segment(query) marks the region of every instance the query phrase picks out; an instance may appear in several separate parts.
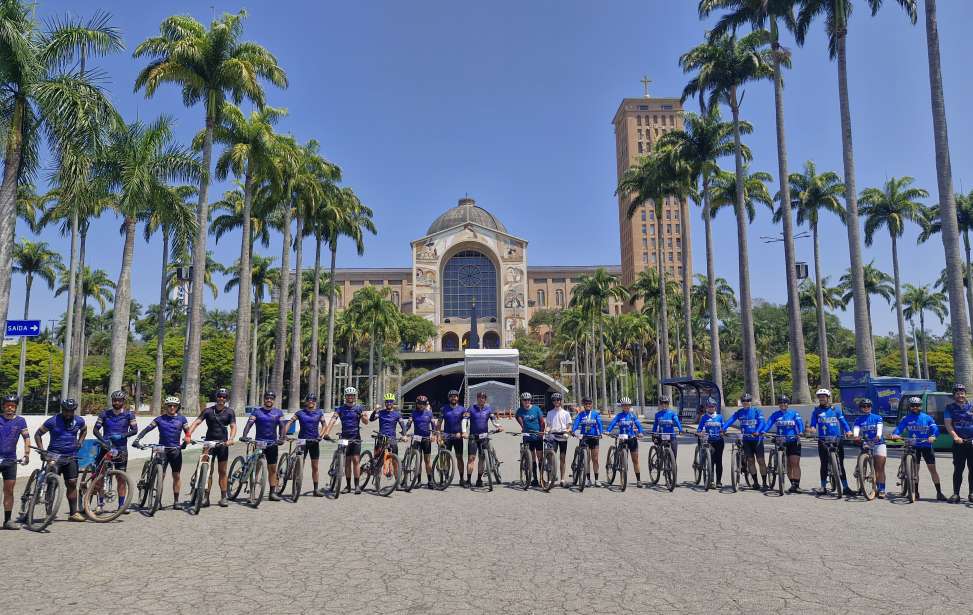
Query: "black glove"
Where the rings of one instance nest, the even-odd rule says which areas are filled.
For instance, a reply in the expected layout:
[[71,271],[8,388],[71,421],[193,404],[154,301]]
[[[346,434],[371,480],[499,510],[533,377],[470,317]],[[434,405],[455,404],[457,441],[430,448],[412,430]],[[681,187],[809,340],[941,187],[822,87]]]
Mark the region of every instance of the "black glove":
[[182,450],[185,450],[187,447],[189,442],[183,441],[180,446],[181,451]]

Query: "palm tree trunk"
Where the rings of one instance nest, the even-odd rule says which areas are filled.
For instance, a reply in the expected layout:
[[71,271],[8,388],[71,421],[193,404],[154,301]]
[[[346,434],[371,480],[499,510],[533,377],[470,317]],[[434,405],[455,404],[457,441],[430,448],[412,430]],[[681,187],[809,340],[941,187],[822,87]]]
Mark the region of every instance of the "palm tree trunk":
[[319,328],[320,294],[321,236],[319,232],[315,232],[315,250],[313,296],[312,317],[311,350],[309,359],[310,363],[310,374],[308,391],[316,396],[320,395],[320,368],[319,345]]
[[79,240],[79,225],[77,212],[72,210],[70,226],[70,257],[68,287],[68,299],[65,317],[65,323],[61,391],[62,398],[67,397],[70,385],[72,346],[74,331],[74,315],[76,300],[80,241]]
[[80,232],[80,237],[78,279],[76,290],[76,301],[74,311],[74,334],[73,351],[75,355],[72,360],[72,379],[71,398],[80,399],[83,378],[82,371],[82,363],[84,332],[84,324],[86,320],[85,307],[87,303],[83,286],[83,279],[86,255],[86,241],[88,229],[86,222]]
[[164,368],[164,346],[166,319],[165,314],[168,299],[167,276],[168,272],[169,230],[163,227],[162,232],[163,247],[162,254],[162,264],[157,332],[155,374],[151,409],[155,413],[161,414],[162,407]]
[[645,394],[643,376],[643,362],[642,358],[643,346],[640,342],[636,355],[636,365],[637,375],[636,382],[638,401],[638,406],[641,408],[645,403]]
[[[26,359],[26,350],[27,336],[21,336],[21,344],[19,360],[18,380],[17,384],[18,406],[18,412],[22,412],[25,379]],[[29,273],[26,274],[25,287],[24,320],[29,319],[29,310],[30,298],[33,280],[33,274]]]
[[109,386],[109,391],[121,390],[123,381],[128,338],[130,326],[131,292],[131,271],[134,249],[136,226],[135,218],[127,215],[124,222],[125,235],[121,267],[115,291],[115,297],[112,322],[111,345],[111,368]]
[[846,225],[849,245],[850,263],[850,278],[853,301],[857,370],[875,374],[875,365],[874,352],[866,306],[866,295],[863,272],[862,254],[856,186],[847,72],[846,33],[841,33],[836,36],[839,100],[842,137],[842,150],[845,186],[846,212]]
[[327,405],[322,404],[322,408],[329,409],[332,403],[333,397],[333,368],[334,346],[335,312],[335,302],[337,289],[335,281],[336,258],[337,242],[335,238],[329,238],[330,250],[331,254],[329,276],[330,286],[329,290],[328,313],[328,330],[325,372],[325,402]]
[[384,400],[385,387],[384,386],[384,368],[383,351],[384,341],[383,337],[379,334],[376,344],[376,384],[375,388],[376,392],[376,404],[383,404]]
[[969,312],[969,321],[971,329],[973,329],[973,282],[971,270],[971,249],[969,235],[968,231],[964,231],[963,236],[966,260],[964,274],[967,305]]
[[687,372],[690,377],[695,377],[695,368],[693,352],[694,342],[692,319],[691,284],[691,269],[692,265],[691,236],[688,225],[689,209],[686,199],[680,199],[680,218],[683,231],[682,236],[682,267],[683,319],[686,336],[686,360]]
[[[970,328],[963,313],[962,262],[959,245],[959,232],[952,176],[942,78],[936,0],[925,0],[926,31],[932,115],[933,121],[941,226],[941,236],[944,247],[947,274],[950,322],[952,334],[955,382],[967,383],[973,380],[973,355],[971,351]],[[10,270],[0,270],[3,274]]]
[[812,233],[815,273],[816,299],[816,308],[820,362],[821,364],[819,378],[821,387],[830,389],[831,385],[828,349],[827,332],[825,318],[822,276],[821,271],[819,238],[817,224],[812,224]]
[[601,314],[599,314],[598,330],[599,340],[600,372],[601,370],[601,394],[605,404],[605,408],[610,407],[611,401],[608,395],[607,384],[607,376],[605,356],[604,331],[601,319]]
[[16,95],[6,139],[6,147],[4,161],[3,181],[0,187],[0,322],[5,322],[8,316],[17,212],[16,199],[24,136],[22,132],[27,108],[27,102],[23,95]]
[[296,217],[295,252],[295,276],[293,326],[293,332],[291,344],[290,385],[288,408],[291,412],[296,412],[300,407],[301,367],[302,349],[302,301],[303,289],[301,268],[302,264],[303,244],[303,217],[299,210]]
[[656,223],[658,242],[656,249],[656,261],[659,280],[659,334],[662,351],[659,360],[661,371],[661,378],[669,378],[671,374],[671,368],[669,358],[668,315],[666,275],[664,265],[663,252],[665,245],[664,226],[661,220],[661,206],[656,208]]
[[251,331],[250,367],[249,405],[253,406],[258,405],[258,329],[261,305],[260,299],[255,298],[254,301],[252,332]]
[[[663,377],[662,364],[662,356],[668,353],[663,353],[662,344],[661,346],[660,336],[656,336],[656,376],[657,400],[662,396],[663,392],[662,381]],[[657,331],[660,326],[658,316],[657,318]],[[666,361],[668,362],[668,357],[666,357]]]
[[914,323],[910,318],[910,326],[912,330],[913,343],[915,359],[915,364],[916,372],[919,378],[925,378],[929,375],[924,375],[923,372],[919,354],[919,343]]
[[289,303],[291,224],[291,207],[288,203],[285,207],[284,216],[281,264],[279,280],[278,315],[275,338],[275,354],[271,387],[278,395],[282,395],[286,349],[287,318]]
[[733,117],[735,152],[736,193],[735,208],[737,231],[740,303],[742,338],[744,389],[754,396],[754,403],[759,404],[759,386],[757,369],[750,283],[748,241],[748,221],[744,203],[744,186],[742,148],[740,130],[739,106],[735,88],[731,95],[733,103],[731,107]]
[[375,389],[374,380],[374,365],[375,343],[375,336],[374,325],[369,334],[369,342],[368,375],[368,391],[369,409],[374,408],[376,402],[374,393]]
[[907,342],[906,341],[905,321],[903,312],[900,279],[899,265],[896,236],[892,233],[891,238],[893,262],[893,267],[895,290],[896,311],[898,330],[898,334],[900,361],[903,373],[903,377],[909,378]]
[[703,211],[706,255],[707,277],[707,307],[709,314],[711,346],[711,369],[713,381],[722,392],[723,388],[722,368],[719,323],[716,301],[715,249],[713,243],[712,224],[708,188],[708,177],[704,174],[703,183],[704,205]]
[[929,378],[929,369],[927,351],[927,341],[924,323],[924,315],[923,311],[920,311],[920,329],[922,350],[923,370],[926,378]]
[[76,391],[75,398],[80,404],[83,394],[83,381],[84,375],[83,373],[87,351],[86,329],[87,321],[86,315],[87,313],[87,296],[82,297],[81,313],[84,315],[78,328],[79,334],[78,345],[77,372],[78,374],[75,389]]
[[252,239],[251,222],[254,181],[248,164],[244,185],[243,211],[241,213],[241,241],[238,278],[237,318],[233,365],[229,404],[239,414],[243,409],[249,369],[251,335],[250,334],[251,319],[252,269],[251,261],[252,251]]

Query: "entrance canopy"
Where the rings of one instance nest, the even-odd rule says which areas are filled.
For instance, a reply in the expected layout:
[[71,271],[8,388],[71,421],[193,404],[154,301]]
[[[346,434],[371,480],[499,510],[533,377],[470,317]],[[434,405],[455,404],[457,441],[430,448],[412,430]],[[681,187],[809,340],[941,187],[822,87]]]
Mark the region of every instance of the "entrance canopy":
[[519,374],[519,351],[512,349],[473,349],[465,351],[464,367],[467,378],[517,378]]

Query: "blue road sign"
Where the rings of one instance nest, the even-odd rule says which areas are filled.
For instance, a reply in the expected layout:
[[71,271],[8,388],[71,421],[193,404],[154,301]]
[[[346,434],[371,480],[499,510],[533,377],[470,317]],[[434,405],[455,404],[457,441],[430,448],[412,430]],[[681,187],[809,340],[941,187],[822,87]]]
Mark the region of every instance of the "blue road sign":
[[6,336],[25,336],[30,337],[41,335],[41,320],[6,320]]

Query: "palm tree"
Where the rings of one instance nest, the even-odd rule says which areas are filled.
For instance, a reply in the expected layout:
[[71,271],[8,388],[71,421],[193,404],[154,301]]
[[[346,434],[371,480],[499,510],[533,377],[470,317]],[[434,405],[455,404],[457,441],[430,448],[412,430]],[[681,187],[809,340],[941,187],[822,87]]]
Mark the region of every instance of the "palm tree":
[[[865,287],[854,162],[847,68],[847,55],[846,50],[849,20],[854,4],[852,0],[801,0],[801,7],[796,21],[795,34],[798,44],[803,45],[812,22],[822,16],[829,39],[829,55],[832,60],[837,60],[839,100],[841,125],[847,231],[850,257],[850,289],[853,300],[857,369],[874,373],[876,369],[868,309],[868,298]],[[916,0],[896,0],[908,13],[913,24],[917,21]],[[874,15],[882,5],[882,0],[866,0]]]
[[[873,261],[864,266],[862,271],[866,294],[866,311],[868,318],[866,322],[867,329],[863,329],[869,337],[873,336],[870,299],[872,295],[877,295],[885,299],[887,303],[891,303],[895,296],[893,278],[875,267]],[[839,283],[843,290],[842,301],[847,305],[853,301],[853,271],[850,267],[839,279]],[[874,342],[869,340],[870,348]]]
[[260,107],[264,107],[264,93],[261,81],[266,80],[280,87],[287,87],[287,78],[272,54],[257,43],[241,41],[245,11],[234,14],[225,14],[211,23],[209,29],[190,16],[172,16],[162,22],[159,35],[145,40],[135,49],[134,58],[149,57],[149,63],[136,77],[135,90],[144,89],[146,97],[152,97],[161,85],[171,83],[181,87],[184,104],[192,106],[201,101],[205,108],[205,134],[202,145],[202,172],[199,184],[197,212],[197,235],[193,243],[193,262],[189,316],[189,337],[184,358],[183,406],[195,410],[199,404],[199,371],[203,308],[202,301],[205,269],[197,265],[205,262],[207,248],[208,196],[214,136],[228,97],[237,105],[248,99]]
[[593,274],[581,277],[579,281],[572,289],[571,306],[580,308],[587,313],[592,322],[597,327],[598,332],[601,379],[601,399],[605,408],[609,403],[606,375],[604,333],[604,316],[608,313],[611,300],[623,300],[629,296],[628,291],[615,276],[609,274],[606,270],[599,268]]
[[[25,274],[25,285],[24,320],[28,319],[31,291],[35,277],[46,283],[49,289],[53,289],[57,273],[64,268],[60,255],[51,249],[47,242],[34,242],[24,238],[14,247],[12,272]],[[22,409],[22,401],[25,377],[26,359],[26,336],[21,336],[21,343],[17,388],[18,400],[18,409]]]
[[354,326],[361,331],[367,331],[369,342],[368,380],[369,384],[369,406],[374,406],[376,401],[375,396],[378,387],[375,378],[375,353],[376,347],[381,347],[383,340],[395,335],[399,311],[398,307],[387,299],[389,288],[383,287],[365,286],[356,292],[346,311]]
[[907,221],[925,224],[925,208],[916,199],[929,197],[925,189],[911,186],[915,180],[911,177],[892,178],[887,181],[882,189],[868,188],[862,192],[859,201],[862,206],[860,212],[865,219],[864,229],[866,247],[872,245],[875,232],[883,226],[887,227],[891,240],[900,361],[904,377],[909,377],[905,324],[902,305],[901,287],[897,239],[902,236]]
[[[257,333],[261,308],[266,293],[273,285],[272,280],[275,276],[272,272],[273,258],[253,254],[250,260],[251,268],[249,275],[253,305],[250,347],[249,372],[250,386],[248,392],[248,405],[257,405],[257,394],[256,390],[257,372]],[[240,285],[240,265],[238,261],[229,271],[236,274],[229,278],[224,287],[224,292],[229,292]]]
[[[238,181],[234,181],[236,188],[224,192],[223,197],[219,200],[212,203],[210,207],[211,220],[209,227],[209,231],[217,244],[228,233],[243,228],[244,192],[242,185]],[[251,241],[250,246],[252,255],[254,242],[258,241],[266,248],[270,243],[270,228],[263,214],[268,208],[267,204],[254,201],[251,205],[250,226]],[[255,200],[259,192],[253,196]]]
[[930,312],[943,322],[947,315],[946,308],[946,296],[941,292],[933,292],[928,285],[918,286],[906,284],[902,297],[905,317],[911,321],[917,314],[920,322],[920,333],[922,344],[923,365],[924,375],[927,379],[929,374],[924,319],[925,312]]
[[[235,204],[231,215],[238,219],[241,231],[238,286],[236,334],[234,348],[234,359],[229,404],[238,409],[243,405],[249,369],[251,305],[250,274],[255,231],[253,221],[253,202],[258,182],[273,175],[276,170],[273,164],[274,156],[279,155],[280,141],[274,133],[274,126],[286,111],[268,106],[252,112],[248,118],[236,107],[227,103],[223,107],[219,123],[214,131],[213,140],[227,147],[216,162],[216,177],[223,181],[231,171],[238,178],[243,178],[243,186],[241,208],[237,213]],[[217,241],[229,222],[226,218],[221,218]]]
[[[76,391],[73,396],[80,398],[83,378],[84,364],[87,352],[86,335],[88,304],[89,300],[93,300],[98,304],[100,313],[104,313],[108,303],[113,301],[114,284],[105,271],[100,269],[92,270],[85,265],[79,272],[77,293],[81,301],[79,312],[84,315],[80,322],[77,341],[78,355],[75,368],[78,372],[77,380],[74,385]],[[55,297],[68,291],[69,281],[65,278],[69,277],[69,271],[62,270],[59,280],[60,285],[55,292]]]
[[164,115],[149,125],[137,121],[113,132],[105,150],[95,164],[96,177],[107,184],[114,195],[115,208],[122,217],[124,239],[120,272],[115,288],[111,341],[111,368],[108,391],[121,389],[125,365],[129,328],[131,297],[131,272],[138,222],[149,218],[155,205],[169,196],[167,182],[171,180],[197,180],[199,175],[198,161],[191,152],[173,143],[173,120]]
[[734,130],[736,189],[735,210],[737,224],[738,264],[740,280],[740,301],[743,344],[744,386],[755,395],[755,400],[759,401],[759,396],[749,271],[748,226],[744,218],[745,198],[745,174],[740,129],[740,111],[743,98],[742,87],[751,82],[767,79],[773,76],[766,46],[770,35],[758,30],[738,40],[733,36],[713,37],[707,42],[689,51],[680,58],[680,65],[686,73],[695,72],[696,76],[684,87],[683,100],[695,95],[708,96],[710,107],[723,101],[731,108]]
[[[838,200],[845,187],[836,173],[829,171],[818,175],[813,161],[806,161],[803,173],[792,173],[789,178],[789,184],[793,210],[797,211],[797,225],[807,224],[812,234],[815,274],[816,298],[815,302],[817,319],[820,361],[822,365],[828,365],[828,348],[824,308],[827,304],[823,296],[823,284],[827,278],[822,276],[820,257],[820,241],[818,229],[820,211],[829,211],[844,221],[844,209]],[[830,374],[828,369],[821,369],[820,385],[825,388],[831,388]],[[780,221],[783,215],[783,210],[779,208],[775,214],[775,221]]]
[[[970,327],[973,327],[973,261],[971,261],[971,251],[970,232],[973,227],[973,191],[965,195],[957,193],[954,198],[958,228],[963,240],[965,255],[965,270],[964,284],[966,291],[967,308],[969,311]],[[925,220],[918,240],[923,243],[933,235],[941,232],[940,209],[939,205],[934,205],[926,209]],[[942,286],[944,290],[948,295],[948,267],[944,271],[946,277]]]
[[[748,167],[744,167],[744,206],[749,224],[752,224],[756,216],[756,205],[762,205],[774,212],[773,199],[766,184],[774,180],[769,173],[758,171],[751,174]],[[710,192],[710,214],[713,219],[722,208],[735,208],[736,194],[736,178],[734,173],[718,170],[712,181]]]

